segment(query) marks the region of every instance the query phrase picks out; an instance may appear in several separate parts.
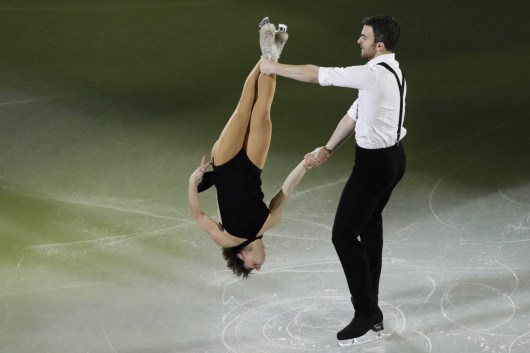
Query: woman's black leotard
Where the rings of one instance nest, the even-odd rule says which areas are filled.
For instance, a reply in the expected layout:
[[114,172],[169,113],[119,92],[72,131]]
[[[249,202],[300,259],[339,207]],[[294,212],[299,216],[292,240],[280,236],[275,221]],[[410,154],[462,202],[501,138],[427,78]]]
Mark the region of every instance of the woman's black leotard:
[[226,231],[237,237],[247,239],[251,241],[255,239],[269,215],[269,210],[267,206],[263,201],[264,195],[261,189],[261,170],[253,164],[248,157],[245,150],[241,149],[236,156],[229,161],[219,166],[213,166],[214,170],[214,181],[217,191],[217,196],[222,224]]

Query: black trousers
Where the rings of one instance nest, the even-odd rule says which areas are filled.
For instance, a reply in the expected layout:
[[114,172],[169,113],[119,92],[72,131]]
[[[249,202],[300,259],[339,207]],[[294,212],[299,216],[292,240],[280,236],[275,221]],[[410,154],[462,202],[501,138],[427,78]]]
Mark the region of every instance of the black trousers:
[[394,188],[404,175],[406,163],[404,147],[400,144],[389,148],[370,150],[357,146],[355,161],[352,173],[343,190],[335,217],[332,233],[332,241],[337,253],[344,271],[352,298],[356,316],[369,316],[376,310],[378,303],[379,284],[382,265],[383,233],[383,226],[382,213],[391,195]]

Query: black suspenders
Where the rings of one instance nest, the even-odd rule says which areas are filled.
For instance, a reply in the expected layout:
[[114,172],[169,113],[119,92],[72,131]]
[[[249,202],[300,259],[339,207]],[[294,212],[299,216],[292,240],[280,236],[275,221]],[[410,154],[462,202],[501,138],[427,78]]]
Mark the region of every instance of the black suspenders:
[[395,78],[396,78],[399,89],[400,95],[400,102],[399,121],[397,133],[397,143],[399,144],[400,139],[401,135],[401,129],[403,118],[404,93],[405,81],[404,75],[403,77],[403,81],[401,84],[396,72],[386,63],[382,62],[377,65],[380,65],[384,67],[394,74]]

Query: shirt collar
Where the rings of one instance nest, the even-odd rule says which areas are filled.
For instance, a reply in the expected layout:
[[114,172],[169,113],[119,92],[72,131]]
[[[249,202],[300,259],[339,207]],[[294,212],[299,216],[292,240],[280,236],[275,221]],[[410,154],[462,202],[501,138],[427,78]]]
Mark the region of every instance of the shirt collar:
[[367,65],[374,65],[378,64],[382,62],[391,62],[395,61],[395,53],[388,53],[390,54],[385,54],[379,55],[376,57],[367,62]]

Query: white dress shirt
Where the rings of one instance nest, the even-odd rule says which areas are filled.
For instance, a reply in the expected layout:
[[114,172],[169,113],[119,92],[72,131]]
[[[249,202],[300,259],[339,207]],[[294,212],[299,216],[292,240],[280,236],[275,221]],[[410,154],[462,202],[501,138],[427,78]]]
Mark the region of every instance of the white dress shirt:
[[[397,142],[397,133],[399,121],[400,101],[400,93],[396,78],[387,68],[377,64],[383,62],[387,63],[397,74],[402,84],[403,76],[398,63],[395,59],[395,53],[378,55],[365,65],[342,68],[320,67],[318,79],[321,86],[334,86],[359,89],[358,97],[347,112],[348,116],[356,122],[355,131],[356,143],[361,147],[367,149],[378,149],[394,146]],[[403,121],[405,113],[406,86],[405,84],[403,99]],[[406,129],[402,126],[400,140],[406,135]]]

